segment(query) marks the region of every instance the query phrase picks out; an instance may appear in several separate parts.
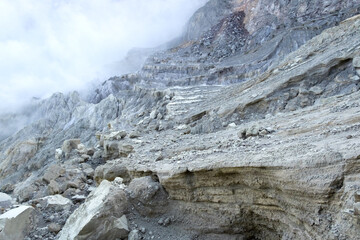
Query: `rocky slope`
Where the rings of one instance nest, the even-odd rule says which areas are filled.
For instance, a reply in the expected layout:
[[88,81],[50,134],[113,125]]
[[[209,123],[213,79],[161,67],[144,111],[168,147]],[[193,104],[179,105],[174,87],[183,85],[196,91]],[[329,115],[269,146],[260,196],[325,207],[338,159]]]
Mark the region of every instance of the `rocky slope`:
[[358,1],[223,1],[211,0],[191,17],[184,36],[173,42],[180,44],[170,49],[154,53],[146,62],[140,71],[107,80],[83,101],[76,92],[66,95],[58,93],[48,99],[34,101],[21,116],[26,116],[27,126],[0,143],[0,204],[0,239],[265,239],[357,239],[360,233],[360,167],[359,163],[360,77],[360,22]]

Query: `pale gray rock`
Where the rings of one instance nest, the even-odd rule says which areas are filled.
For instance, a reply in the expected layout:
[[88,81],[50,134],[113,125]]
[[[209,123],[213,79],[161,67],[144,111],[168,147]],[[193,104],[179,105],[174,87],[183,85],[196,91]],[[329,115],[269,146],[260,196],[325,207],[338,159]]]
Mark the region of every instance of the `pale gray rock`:
[[168,197],[165,191],[159,182],[155,182],[149,175],[148,177],[136,178],[131,181],[129,185],[128,190],[130,194],[130,198],[133,205],[138,212],[144,216],[151,216],[163,213],[166,209],[168,202]]
[[82,157],[81,158],[85,160],[83,161],[88,161],[90,158],[90,156],[86,154],[84,154],[80,156]]
[[71,200],[69,200],[69,199],[57,194],[58,195],[49,196],[39,199],[39,202],[46,208],[51,208],[55,210],[55,211],[70,210],[71,206],[73,205]]
[[50,223],[48,226],[48,230],[53,233],[57,234],[59,231],[60,233],[61,227],[62,226],[56,223]]
[[33,215],[34,209],[29,206],[19,206],[19,207],[12,209],[5,213],[0,216],[0,239],[13,240],[19,240],[24,238],[31,229],[31,223]]
[[58,183],[54,180],[51,180],[48,186],[48,191],[50,195],[54,195],[60,193],[60,187]]
[[98,185],[99,184],[100,184],[102,180],[106,180],[111,181],[115,180],[116,177],[120,177],[125,180],[123,181],[126,183],[130,182],[130,176],[125,164],[115,160],[116,161],[109,161],[105,164],[100,166],[95,169],[95,173],[94,178]]
[[62,150],[64,153],[66,158],[68,158],[72,150],[77,149],[78,149],[78,145],[82,142],[81,141],[80,139],[68,139],[70,140],[65,140],[62,146]]
[[83,170],[83,171],[88,178],[94,178],[95,173],[94,169],[90,168],[87,168]]
[[86,196],[82,195],[75,195],[71,197],[72,201],[77,202],[75,203],[81,202],[81,203],[85,201],[86,200]]
[[135,138],[139,138],[141,135],[139,131],[132,131],[131,133],[130,131],[129,138],[133,138],[131,139]]
[[50,183],[52,181],[50,180],[55,180],[63,174],[65,173],[65,169],[61,166],[57,164],[54,164],[47,168],[44,174],[43,179],[46,183]]
[[360,68],[360,57],[354,57],[353,62],[353,66],[356,68]]
[[[127,237],[129,230],[126,216],[124,215],[128,207],[127,198],[122,185],[114,185],[104,179],[101,184],[90,194],[86,200],[68,219],[58,236],[58,240],[79,239],[77,240],[86,239],[104,239],[113,240]],[[108,224],[104,224],[105,221]]]
[[150,113],[150,118],[152,119],[156,119],[157,115],[158,114],[156,109],[154,110]]
[[118,141],[114,141],[106,140],[104,142],[104,158],[107,159],[113,159],[122,157],[126,157],[132,152],[133,152],[134,147],[128,144],[124,144]]
[[133,230],[129,233],[128,238],[128,240],[140,240],[140,235],[139,230]]
[[246,130],[246,137],[256,136],[258,135],[260,130],[260,126],[256,125],[252,125],[249,129]]
[[59,148],[55,150],[55,157],[57,160],[61,160],[63,156],[63,152],[62,149]]
[[360,202],[360,191],[358,191],[354,193],[354,199],[355,203]]
[[14,144],[16,145],[9,148],[7,148],[5,156],[0,163],[0,169],[3,169],[0,173],[0,177],[3,176],[9,176],[9,175],[14,173],[17,169],[29,165],[28,161],[35,156],[35,155],[39,149],[41,142],[40,144],[40,139],[36,139],[32,138],[30,139]]
[[31,199],[32,199],[37,192],[39,190],[37,186],[33,185],[26,185],[28,184],[21,186],[18,185],[14,190],[14,196],[16,196],[18,202],[22,203]]
[[10,195],[0,192],[0,208],[7,208],[11,206],[13,201],[12,197]]
[[360,203],[358,202],[354,204],[354,215],[360,216]]
[[69,188],[73,188],[78,189],[79,188],[79,184],[77,182],[69,181],[69,183],[68,181],[66,185],[67,187],[66,186],[67,190]]

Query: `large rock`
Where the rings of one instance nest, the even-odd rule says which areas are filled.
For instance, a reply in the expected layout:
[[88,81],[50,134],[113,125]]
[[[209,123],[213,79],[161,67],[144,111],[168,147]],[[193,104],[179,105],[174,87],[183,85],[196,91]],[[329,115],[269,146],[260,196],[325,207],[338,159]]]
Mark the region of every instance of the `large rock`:
[[51,180],[48,186],[48,190],[49,194],[53,195],[56,194],[60,193],[60,187],[58,183],[54,180]]
[[60,176],[65,173],[65,169],[59,165],[55,164],[53,164],[46,170],[44,174],[43,179],[45,182],[49,183],[52,181],[50,180],[55,180]]
[[353,60],[353,66],[356,68],[360,68],[360,57],[355,57]]
[[4,193],[0,192],[0,208],[6,208],[11,206],[12,202],[12,197]]
[[130,195],[131,201],[138,212],[144,216],[150,216],[160,214],[166,211],[166,207],[168,202],[168,196],[163,188],[160,183],[155,181],[149,176],[145,177],[137,178],[131,181],[128,188]]
[[126,195],[124,191],[124,185],[120,185],[115,183],[110,183],[109,181],[103,180],[99,186],[89,196],[86,200],[68,219],[65,225],[59,235],[59,240],[68,240],[72,239],[79,240],[94,240],[100,239],[113,240],[127,237],[129,231],[127,221],[125,214],[127,212],[128,204]]
[[26,141],[22,141],[6,150],[6,157],[0,161],[0,177],[10,175],[14,173],[20,168],[27,165],[28,161],[30,161],[30,159],[34,157],[37,152],[40,145],[40,141],[37,140],[39,139],[30,139]]
[[11,210],[1,215],[0,216],[0,239],[7,240],[23,240],[27,233],[31,228],[31,220],[34,209],[29,206],[21,206]]
[[72,150],[77,149],[79,144],[80,144],[80,139],[68,139],[70,140],[65,140],[62,146],[62,151],[65,155],[66,158],[68,158]]
[[121,157],[127,157],[133,150],[134,149],[133,146],[127,144],[123,144],[117,141],[110,141],[106,140],[105,142],[104,140],[104,145],[105,153],[104,158],[107,159],[113,159]]
[[98,185],[99,184],[100,184],[102,180],[114,181],[113,180],[117,177],[119,177],[123,178],[125,183],[126,183],[130,181],[130,176],[128,171],[125,165],[117,161],[110,161],[105,164],[100,166],[95,169],[95,174],[94,178]]
[[54,196],[49,196],[39,199],[40,204],[44,206],[46,208],[51,208],[57,211],[65,210],[69,210],[72,205],[73,205],[71,200],[60,195],[52,195]]
[[102,135],[102,139],[107,140],[113,141],[114,140],[120,140],[126,137],[127,133],[126,131],[114,131],[116,132],[112,132],[108,134]]

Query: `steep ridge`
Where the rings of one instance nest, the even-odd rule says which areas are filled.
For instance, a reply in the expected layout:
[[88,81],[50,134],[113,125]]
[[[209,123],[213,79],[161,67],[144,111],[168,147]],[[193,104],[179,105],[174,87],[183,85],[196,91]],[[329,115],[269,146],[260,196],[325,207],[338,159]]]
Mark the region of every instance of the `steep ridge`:
[[[272,89],[270,96],[275,92],[283,89],[284,81],[295,83],[294,79],[302,82],[306,76],[314,80],[313,69],[322,76],[343,61],[347,62],[341,70],[346,72],[349,67],[352,71],[347,73],[348,84],[352,82],[351,78],[360,79],[355,73],[357,58],[351,59],[359,54],[360,46],[358,40],[360,19],[358,16],[322,33],[293,54],[299,57],[315,50],[322,53],[312,55],[319,60],[309,60],[307,64],[299,62],[285,70],[282,78],[278,76],[278,71],[271,71],[257,80],[224,90],[219,94],[220,104],[212,99],[207,102],[206,106],[212,106],[216,109],[231,102],[238,113],[245,112],[244,108],[239,108],[239,103],[249,101],[254,114],[262,114],[257,116],[252,116],[251,121],[236,128],[241,134],[244,129],[250,133],[248,138],[240,142],[232,129],[195,137],[181,137],[181,143],[171,145],[178,150],[169,151],[170,146],[158,151],[168,151],[160,165],[149,156],[148,162],[155,162],[150,166],[140,166],[130,171],[156,174],[176,206],[187,218],[188,228],[201,232],[203,239],[230,238],[282,239],[355,239],[359,232],[358,220],[359,180],[358,122],[360,118],[358,101],[360,96],[357,89],[347,92],[347,86],[334,88],[343,90],[320,97],[313,105],[289,111],[272,113],[263,120],[257,120],[268,112],[263,110],[263,104],[255,99],[253,106],[251,97],[245,97],[258,92],[258,87],[264,89],[265,95],[267,90]],[[261,82],[269,80],[275,83],[267,88],[262,88]],[[261,127],[272,128],[275,132],[267,131],[264,135],[260,134]],[[206,125],[215,117],[210,114],[209,119],[203,120]],[[280,66],[291,66],[291,61],[286,64],[287,58]],[[165,136],[159,136],[158,141],[160,146]],[[304,78],[294,77],[292,71],[299,75]],[[303,69],[308,75],[304,75],[299,69]],[[314,62],[318,63],[321,67],[314,66]],[[193,109],[203,109],[201,105]],[[333,82],[332,74],[328,74]],[[238,94],[230,95],[230,91]],[[297,57],[289,56],[291,60]],[[248,91],[243,91],[245,85]],[[256,134],[252,133],[257,128]],[[210,108],[207,112],[213,112]]]
[[[219,1],[211,0],[193,16],[179,46],[153,54],[144,65],[141,71],[107,80],[84,101],[76,92],[66,95],[58,93],[48,99],[32,102],[28,126],[0,143],[0,190],[16,198],[16,202],[3,201],[0,194],[0,213],[16,207],[17,203],[31,205],[34,212],[31,227],[22,230],[28,239],[226,239],[355,239],[359,236],[360,196],[359,136],[360,24],[358,1]],[[0,239],[8,237],[7,221],[0,216]]]
[[[360,8],[358,1],[336,1],[326,2],[322,1],[290,2],[273,0],[269,1],[209,1],[206,6],[195,13],[188,26],[184,43],[177,47],[150,57],[142,70],[144,72],[143,79],[159,84],[159,81],[166,85],[172,84],[180,77],[185,76],[189,79],[196,79],[199,84],[204,83],[208,84],[231,83],[245,81],[265,71],[272,65],[276,65],[288,54],[297,49],[307,41],[320,33],[325,29],[336,25],[341,21],[359,12]],[[189,84],[197,84],[194,80]]]

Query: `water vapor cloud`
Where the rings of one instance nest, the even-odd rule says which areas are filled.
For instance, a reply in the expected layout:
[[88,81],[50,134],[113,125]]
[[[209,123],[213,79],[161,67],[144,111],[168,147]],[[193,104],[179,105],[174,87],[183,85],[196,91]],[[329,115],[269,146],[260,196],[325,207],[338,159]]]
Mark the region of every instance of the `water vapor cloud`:
[[153,47],[166,42],[181,34],[185,23],[198,8],[205,4],[206,0],[78,0],[74,1],[66,0],[0,0],[0,113],[13,110],[18,106],[32,97],[45,97],[54,92],[60,91],[64,92],[77,89],[82,89],[96,79],[102,81],[115,74],[122,74],[114,69],[108,69],[110,65],[124,58],[127,52],[134,47]]

